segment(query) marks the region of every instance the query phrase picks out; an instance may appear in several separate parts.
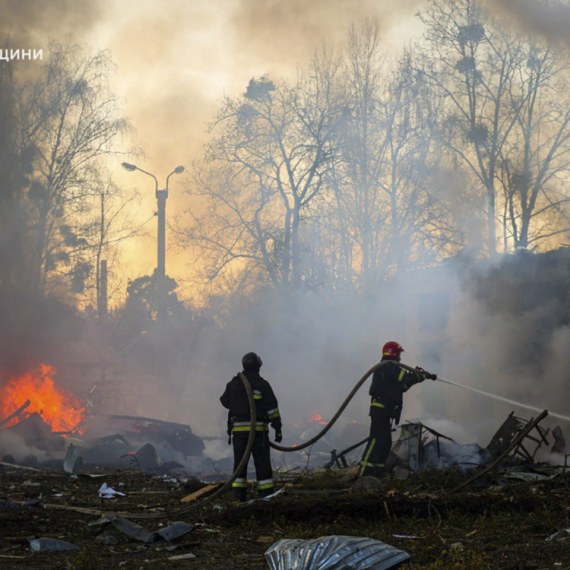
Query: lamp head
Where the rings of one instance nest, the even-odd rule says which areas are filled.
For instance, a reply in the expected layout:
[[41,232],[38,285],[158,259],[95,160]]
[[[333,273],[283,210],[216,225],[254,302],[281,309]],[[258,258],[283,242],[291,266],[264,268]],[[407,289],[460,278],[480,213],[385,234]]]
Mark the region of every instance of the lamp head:
[[121,164],[123,168],[129,171],[134,171],[138,168],[134,165],[126,162],[124,162]]
[[174,173],[179,174],[185,171],[183,166],[177,166],[174,171]]

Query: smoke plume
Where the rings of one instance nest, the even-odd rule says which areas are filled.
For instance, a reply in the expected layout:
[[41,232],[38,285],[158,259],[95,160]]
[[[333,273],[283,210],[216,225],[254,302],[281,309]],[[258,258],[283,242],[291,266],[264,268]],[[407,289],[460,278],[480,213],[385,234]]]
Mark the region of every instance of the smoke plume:
[[570,6],[565,2],[558,0],[485,0],[490,8],[512,19],[528,32],[540,35],[549,42],[561,43],[570,47],[570,42],[568,31],[570,20]]

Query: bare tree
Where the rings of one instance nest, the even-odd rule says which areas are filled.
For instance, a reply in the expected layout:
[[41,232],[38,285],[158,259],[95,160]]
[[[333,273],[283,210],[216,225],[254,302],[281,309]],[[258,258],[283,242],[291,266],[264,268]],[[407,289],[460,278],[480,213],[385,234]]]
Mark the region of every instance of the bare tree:
[[543,223],[557,212],[561,213],[566,200],[559,183],[568,168],[568,135],[569,119],[568,106],[559,96],[560,85],[567,85],[567,65],[554,50],[512,29],[483,10],[479,0],[431,0],[420,16],[427,27],[422,71],[434,87],[441,91],[447,101],[447,118],[441,125],[442,140],[472,176],[485,196],[485,213],[487,217],[487,249],[490,255],[496,253],[498,244],[497,225],[503,224],[503,248],[525,246],[561,230]]
[[208,148],[205,159],[195,170],[192,194],[203,198],[205,206],[204,214],[195,217],[193,227],[182,233],[182,242],[199,246],[207,270],[206,279],[211,280],[223,274],[228,278],[235,269],[241,282],[261,275],[276,288],[299,286],[302,280],[301,225],[310,205],[319,195],[323,187],[325,174],[331,162],[333,135],[340,115],[335,107],[332,79],[319,74],[319,66],[315,65],[309,74],[300,77],[295,85],[277,84],[265,77],[251,80],[243,96],[226,99],[212,129],[216,136]]
[[108,81],[112,65],[109,55],[104,52],[92,56],[86,54],[77,46],[63,46],[51,44],[49,57],[39,76],[23,86],[18,95],[21,145],[33,158],[33,169],[27,199],[30,235],[27,284],[33,291],[45,291],[58,286],[70,277],[78,288],[86,276],[87,266],[81,257],[91,245],[86,237],[79,230],[85,225],[77,222],[89,213],[97,179],[98,159],[113,153],[119,137],[128,131],[128,123],[121,113],[120,104],[110,91]]
[[75,263],[75,267],[84,268],[79,274],[73,273],[76,293],[80,293],[83,305],[100,305],[105,293],[102,289],[101,265],[104,260],[111,280],[111,297],[124,283],[113,270],[121,258],[121,247],[127,239],[144,234],[144,227],[152,218],[137,222],[137,205],[140,201],[140,193],[119,187],[110,176],[102,180],[98,177],[106,174],[105,169],[101,167],[97,176],[90,183],[92,190],[87,214],[75,218],[75,224],[70,230],[71,234],[83,236],[85,241],[81,251],[70,251],[70,257]]
[[505,233],[505,245],[510,243],[514,247],[535,247],[538,242],[569,230],[567,206],[570,199],[564,187],[567,182],[570,169],[570,105],[560,94],[567,93],[570,88],[570,68],[566,55],[549,46],[528,38],[523,45],[525,64],[518,69],[517,80],[509,92],[509,98],[516,115],[516,126],[503,153],[499,177],[504,191]]
[[[435,158],[433,146],[433,124],[437,119],[439,98],[430,92],[421,75],[413,71],[410,53],[406,51],[394,67],[382,58],[378,24],[368,21],[350,28],[344,80],[346,85],[348,118],[342,136],[342,160],[336,163],[330,182],[336,196],[341,249],[349,259],[350,272],[359,287],[374,287],[388,275],[422,261],[435,260],[440,244],[449,244],[448,229],[440,218],[445,215],[437,200],[431,193],[431,172]],[[437,232],[438,240],[430,239]],[[426,247],[428,237],[432,244]],[[430,247],[434,254],[428,255]]]

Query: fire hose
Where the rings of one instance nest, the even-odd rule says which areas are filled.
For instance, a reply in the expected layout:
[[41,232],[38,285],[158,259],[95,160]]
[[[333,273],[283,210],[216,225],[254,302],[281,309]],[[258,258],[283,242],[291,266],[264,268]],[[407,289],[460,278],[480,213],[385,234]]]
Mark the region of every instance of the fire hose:
[[[241,371],[238,375],[244,384],[249,404],[251,421],[247,444],[244,454],[238,465],[229,479],[213,493],[206,498],[189,506],[166,513],[117,513],[126,517],[136,519],[150,519],[161,518],[166,515],[171,518],[188,512],[196,508],[201,507],[212,501],[220,495],[233,483],[240,473],[248,464],[255,437],[256,409],[252,390],[246,376]],[[302,444],[289,447],[282,446],[270,441],[271,447],[279,451],[286,452],[299,451],[314,444],[330,430],[362,385],[374,372],[387,362],[383,361],[376,364],[369,369],[355,385],[332,418],[322,430],[312,438]],[[439,377],[436,379],[443,383],[470,390],[479,394],[535,411],[542,411],[541,409],[457,383]],[[549,413],[550,416],[569,421],[570,417],[555,413]],[[415,369],[400,362],[399,366],[411,372],[415,372]]]
[[206,498],[189,506],[174,510],[167,513],[117,513],[122,516],[134,519],[152,519],[177,516],[184,514],[198,507],[201,507],[212,501],[220,495],[231,485],[241,472],[248,464],[255,437],[256,413],[255,403],[253,393],[249,382],[244,374],[240,372],[238,375],[242,381],[246,390],[250,411],[250,427],[246,449],[242,458],[229,479],[219,488],[213,493]]
[[[238,375],[242,381],[246,390],[250,411],[250,416],[251,420],[248,440],[246,449],[241,460],[231,476],[220,488],[203,500],[183,508],[168,512],[167,515],[170,517],[184,514],[196,508],[201,507],[212,501],[224,492],[233,482],[248,463],[251,453],[255,436],[255,428],[256,416],[255,403],[252,390],[246,375],[240,372]],[[369,369],[353,388],[332,418],[324,428],[312,438],[302,444],[289,447],[281,446],[273,442],[270,442],[271,447],[282,452],[292,452],[299,451],[312,445],[320,439],[330,430],[359,389],[362,385],[374,371],[384,365],[386,361],[378,363]],[[123,516],[135,519],[147,519],[162,518],[165,514],[153,513],[118,513]],[[414,373],[415,369],[399,362],[399,366]]]

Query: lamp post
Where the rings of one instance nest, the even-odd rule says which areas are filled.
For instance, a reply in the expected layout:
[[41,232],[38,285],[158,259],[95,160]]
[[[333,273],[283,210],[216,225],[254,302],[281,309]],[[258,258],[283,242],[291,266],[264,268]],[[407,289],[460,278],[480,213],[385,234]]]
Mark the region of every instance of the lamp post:
[[167,176],[164,190],[159,190],[157,178],[152,174],[142,169],[135,165],[123,162],[122,167],[131,172],[137,170],[153,178],[155,182],[155,194],[157,201],[158,208],[157,215],[158,219],[157,230],[157,313],[157,324],[160,332],[164,332],[166,328],[167,314],[167,296],[165,282],[165,216],[166,200],[168,196],[168,185],[170,177],[174,174],[181,174],[184,170],[184,166],[178,166]]

